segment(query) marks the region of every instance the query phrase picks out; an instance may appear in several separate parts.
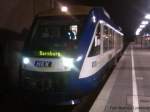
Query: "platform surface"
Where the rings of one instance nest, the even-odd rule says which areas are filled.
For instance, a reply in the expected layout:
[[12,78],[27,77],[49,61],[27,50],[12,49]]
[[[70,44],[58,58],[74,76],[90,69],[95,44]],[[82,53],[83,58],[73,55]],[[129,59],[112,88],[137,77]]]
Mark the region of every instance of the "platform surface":
[[93,105],[90,110],[90,112],[150,112],[150,49],[139,48],[133,43],[128,46],[128,47],[125,51],[119,62],[114,70],[103,88],[97,97]]

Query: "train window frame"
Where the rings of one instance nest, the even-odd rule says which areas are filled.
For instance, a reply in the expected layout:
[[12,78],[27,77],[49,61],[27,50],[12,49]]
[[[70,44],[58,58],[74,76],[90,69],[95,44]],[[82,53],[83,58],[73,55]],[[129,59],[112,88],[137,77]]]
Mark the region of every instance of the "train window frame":
[[108,26],[104,24],[103,27],[103,35],[108,36],[109,30]]
[[103,53],[104,53],[111,50],[115,48],[115,33],[116,31],[112,28],[108,26],[110,25],[104,24],[103,25],[103,31],[102,36],[103,34],[102,38],[103,36],[103,44],[102,49]]
[[114,47],[113,48],[114,44],[114,40],[113,42],[114,38],[113,34],[114,30],[110,28],[109,29],[109,50],[113,49]]
[[88,57],[91,57],[96,56],[101,54],[101,31],[102,33],[101,25],[102,24],[98,23],[94,32],[94,36],[93,34],[94,38],[92,41],[92,44],[88,54]]
[[103,53],[107,52],[109,49],[109,38],[108,34],[109,28],[105,23],[103,26],[103,34],[102,32],[103,36]]
[[[34,44],[34,45],[32,44],[35,38],[36,33],[40,25],[47,25],[49,26],[50,24],[58,25],[62,26],[60,25],[68,26],[68,31],[72,31],[71,28],[71,26],[77,25],[78,29],[77,27],[77,31],[78,31],[76,35],[75,35],[76,37],[72,39],[72,42],[77,44],[75,45],[78,45],[78,43],[81,38],[81,36],[84,24],[85,24],[86,19],[86,15],[82,15],[80,16],[74,16],[78,19],[73,19],[69,17],[54,16],[50,17],[41,18],[36,18],[33,24],[32,25],[30,33],[28,37],[25,42],[24,46],[27,48],[34,49],[39,49],[39,44]],[[63,22],[56,20],[56,18],[59,19],[61,18],[68,18],[63,20],[63,19],[62,20]],[[47,44],[41,46],[45,49],[46,48],[48,48],[48,44],[46,45]],[[56,42],[57,40],[55,39],[51,40]],[[63,38],[65,39],[69,41],[69,39],[67,38]],[[52,20],[52,21],[49,21],[49,18]],[[56,22],[56,24],[54,23],[53,22],[53,21]]]

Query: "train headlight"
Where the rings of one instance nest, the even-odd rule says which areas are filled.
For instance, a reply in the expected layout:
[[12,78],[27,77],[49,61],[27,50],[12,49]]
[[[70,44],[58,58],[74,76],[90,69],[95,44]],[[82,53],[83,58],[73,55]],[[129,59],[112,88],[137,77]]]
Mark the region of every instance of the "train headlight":
[[73,68],[74,66],[74,59],[72,58],[63,57],[62,60],[64,66],[69,68]]
[[78,56],[76,60],[78,62],[82,60],[83,58],[83,56]]
[[30,63],[30,59],[26,57],[24,57],[23,60],[23,64],[29,64]]

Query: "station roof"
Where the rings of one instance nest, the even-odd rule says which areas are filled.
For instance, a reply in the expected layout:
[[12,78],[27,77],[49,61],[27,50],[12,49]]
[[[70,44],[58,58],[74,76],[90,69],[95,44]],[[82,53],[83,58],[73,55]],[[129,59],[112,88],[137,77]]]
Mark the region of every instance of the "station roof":
[[62,12],[61,9],[61,5],[59,8],[48,10],[38,13],[38,16],[50,16],[65,15],[87,15],[89,12],[93,7],[81,5],[73,5],[69,7],[68,5],[68,11],[66,12]]

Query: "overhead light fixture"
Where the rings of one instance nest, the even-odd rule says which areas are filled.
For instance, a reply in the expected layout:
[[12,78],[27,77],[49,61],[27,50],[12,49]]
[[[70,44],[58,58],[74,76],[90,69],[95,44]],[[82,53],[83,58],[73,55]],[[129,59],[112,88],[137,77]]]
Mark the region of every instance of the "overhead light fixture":
[[142,28],[139,28],[137,29],[135,35],[136,33],[136,36],[140,35],[140,33],[142,30]]
[[139,26],[141,28],[145,28],[146,26],[147,25],[143,24]]
[[150,14],[146,14],[145,19],[149,19],[150,21]]
[[149,21],[143,20],[141,23],[141,25],[146,25],[150,22]]
[[64,12],[68,12],[68,7],[66,6],[61,6],[61,11]]

